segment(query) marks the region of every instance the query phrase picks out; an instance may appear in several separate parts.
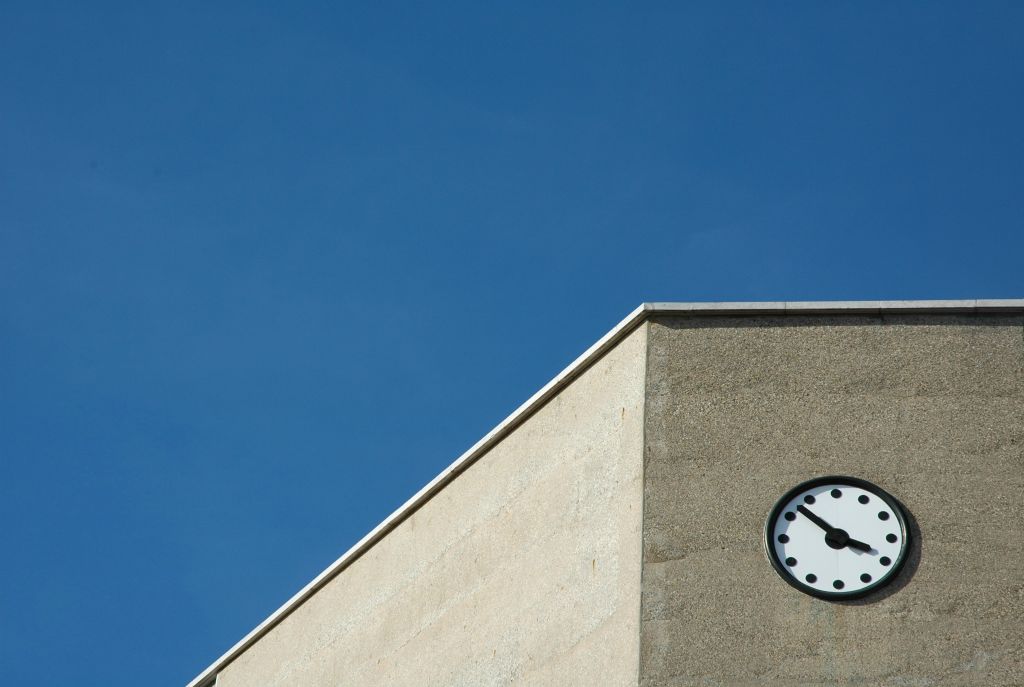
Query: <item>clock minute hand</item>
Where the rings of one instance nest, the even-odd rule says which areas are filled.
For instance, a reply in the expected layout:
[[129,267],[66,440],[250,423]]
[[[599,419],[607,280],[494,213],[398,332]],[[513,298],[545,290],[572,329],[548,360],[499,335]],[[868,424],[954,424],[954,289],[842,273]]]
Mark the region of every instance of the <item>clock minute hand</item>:
[[803,505],[802,504],[797,507],[798,511],[827,533],[837,529],[816,515]]

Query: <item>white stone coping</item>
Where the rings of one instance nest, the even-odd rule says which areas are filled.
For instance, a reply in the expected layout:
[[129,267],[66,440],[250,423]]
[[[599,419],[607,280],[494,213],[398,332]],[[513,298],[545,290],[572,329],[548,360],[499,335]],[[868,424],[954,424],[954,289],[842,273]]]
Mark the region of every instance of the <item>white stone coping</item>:
[[650,312],[684,315],[689,314],[714,315],[793,314],[914,314],[959,313],[963,314],[993,312],[1011,313],[1024,311],[1024,299],[974,299],[970,300],[929,300],[883,301],[798,301],[778,302],[666,303],[648,303],[642,306]]
[[1024,313],[1024,299],[973,299],[969,300],[874,301],[704,302],[688,303],[664,302],[643,303],[631,313],[426,485],[189,683],[187,687],[205,687],[210,679],[393,529],[553,397],[611,348],[652,315],[703,316],[726,315],[744,316],[761,315],[925,314]]

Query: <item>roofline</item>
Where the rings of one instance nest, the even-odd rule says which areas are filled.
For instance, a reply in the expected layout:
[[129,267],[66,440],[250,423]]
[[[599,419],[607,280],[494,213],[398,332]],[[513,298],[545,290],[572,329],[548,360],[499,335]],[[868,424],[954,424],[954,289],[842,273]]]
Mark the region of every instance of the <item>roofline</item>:
[[186,687],[200,687],[258,640],[470,466],[641,324],[654,315],[703,316],[729,315],[740,316],[766,315],[935,314],[1024,313],[1024,299],[974,299],[970,300],[718,302],[654,302],[641,304],[551,380],[378,525],[189,683]]

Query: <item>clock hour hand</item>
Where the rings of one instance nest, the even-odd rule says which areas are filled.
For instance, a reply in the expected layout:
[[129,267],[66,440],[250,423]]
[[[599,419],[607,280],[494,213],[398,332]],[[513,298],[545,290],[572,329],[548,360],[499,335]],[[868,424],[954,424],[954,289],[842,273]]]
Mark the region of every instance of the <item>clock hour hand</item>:
[[834,528],[828,523],[816,515],[803,505],[802,504],[797,507],[798,511],[827,533],[836,529]]
[[873,549],[871,546],[863,542],[850,538],[846,540],[846,545],[852,548],[858,549],[865,552],[869,552]]

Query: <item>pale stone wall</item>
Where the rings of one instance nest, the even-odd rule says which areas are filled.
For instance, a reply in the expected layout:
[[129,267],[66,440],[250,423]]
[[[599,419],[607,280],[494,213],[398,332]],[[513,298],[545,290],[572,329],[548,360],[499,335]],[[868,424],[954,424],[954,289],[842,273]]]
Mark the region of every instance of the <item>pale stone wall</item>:
[[[1024,685],[1024,322],[1020,316],[869,316],[656,318],[649,323],[648,396],[646,411],[644,555],[640,683],[646,687],[703,685]],[[823,474],[848,474],[876,482],[908,506],[917,545],[896,582],[872,596],[845,604],[805,596],[782,581],[767,561],[761,540],[764,521],[775,500],[796,483]]]
[[223,670],[217,687],[316,687],[546,685],[636,685],[639,661],[643,409],[646,326],[641,326],[558,395]]

